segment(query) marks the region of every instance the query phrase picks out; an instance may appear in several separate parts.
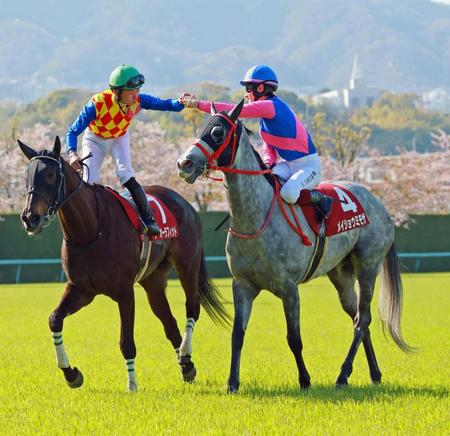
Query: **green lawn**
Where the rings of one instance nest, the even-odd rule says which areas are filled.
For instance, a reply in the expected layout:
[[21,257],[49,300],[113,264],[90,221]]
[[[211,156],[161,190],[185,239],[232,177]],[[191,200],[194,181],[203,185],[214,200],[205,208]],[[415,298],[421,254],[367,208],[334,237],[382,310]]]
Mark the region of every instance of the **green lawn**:
[[[403,327],[405,339],[420,349],[415,355],[405,355],[395,345],[384,338],[376,314],[376,301],[373,306],[372,338],[383,378],[380,386],[371,386],[367,365],[362,347],[356,358],[348,390],[335,390],[334,383],[352,338],[352,324],[341,308],[335,291],[326,279],[317,279],[301,289],[301,319],[305,361],[312,379],[312,388],[305,393],[298,389],[296,365],[285,340],[285,324],[280,301],[267,292],[262,293],[255,303],[244,345],[241,366],[241,389],[237,395],[225,395],[230,359],[230,331],[214,325],[203,311],[195,329],[193,359],[197,367],[197,381],[191,385],[182,383],[174,353],[158,321],[150,311],[143,290],[137,287],[136,328],[138,394],[127,394],[125,365],[118,346],[119,332],[119,316],[116,304],[104,297],[99,297],[89,306],[65,320],[64,340],[71,364],[80,367],[86,380],[80,389],[70,390],[56,366],[53,346],[47,323],[48,316],[57,303],[64,287],[59,284],[1,285],[0,290],[0,434],[111,434],[124,435],[147,434],[381,434],[449,434],[450,342],[450,274],[403,275],[405,289]],[[168,294],[180,327],[184,327],[184,295],[175,280],[169,283]],[[230,280],[216,280],[225,296],[231,301]]]

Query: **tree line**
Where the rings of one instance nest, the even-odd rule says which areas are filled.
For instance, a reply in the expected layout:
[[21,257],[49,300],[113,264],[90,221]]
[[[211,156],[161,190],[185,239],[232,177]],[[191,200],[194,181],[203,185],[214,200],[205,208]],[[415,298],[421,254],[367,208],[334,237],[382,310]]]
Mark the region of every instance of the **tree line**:
[[[372,106],[353,112],[338,111],[327,106],[315,106],[291,91],[281,90],[276,93],[289,104],[307,126],[322,157],[325,179],[349,179],[365,184],[384,201],[398,223],[406,223],[409,215],[415,213],[450,213],[450,204],[450,148],[449,144],[450,116],[421,110],[419,98],[413,94],[385,94]],[[23,205],[24,191],[23,173],[26,163],[15,145],[18,137],[36,148],[50,148],[56,134],[64,140],[65,132],[93,93],[87,90],[67,89],[53,92],[29,104],[21,105],[15,102],[2,102],[0,111],[0,212],[18,212]],[[197,110],[185,110],[179,113],[144,111],[131,128],[133,163],[140,181],[147,184],[163,184],[179,191],[199,210],[225,210],[226,203],[222,184],[206,181],[188,187],[177,175],[176,163],[177,156],[189,146],[197,130],[209,116]],[[199,83],[188,88],[201,99],[236,102],[244,96],[242,90],[233,91],[226,87],[212,83]],[[102,182],[118,189],[111,162],[107,161]],[[258,125],[256,120],[245,120],[246,126],[257,133]],[[253,143],[258,151],[262,145],[258,135],[254,135]],[[169,97],[176,97],[182,89],[174,89]]]

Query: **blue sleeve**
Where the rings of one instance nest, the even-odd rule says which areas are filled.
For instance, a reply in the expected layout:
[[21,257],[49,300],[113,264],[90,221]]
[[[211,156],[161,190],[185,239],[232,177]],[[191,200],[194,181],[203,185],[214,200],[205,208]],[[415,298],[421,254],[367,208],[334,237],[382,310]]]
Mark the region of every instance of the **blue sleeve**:
[[149,110],[169,111],[180,112],[185,107],[175,99],[162,99],[146,94],[140,94],[140,100],[141,108]]
[[90,101],[85,105],[77,118],[67,131],[66,138],[67,152],[77,150],[77,138],[88,126],[96,117],[96,111],[94,102]]

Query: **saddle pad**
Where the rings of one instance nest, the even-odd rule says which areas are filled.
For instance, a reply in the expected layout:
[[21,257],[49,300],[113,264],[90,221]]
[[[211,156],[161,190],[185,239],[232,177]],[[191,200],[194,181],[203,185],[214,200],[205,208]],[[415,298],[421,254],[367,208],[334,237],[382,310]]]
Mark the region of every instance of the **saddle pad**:
[[[153,213],[153,215],[159,226],[161,234],[149,236],[150,240],[163,240],[175,238],[179,237],[178,225],[173,214],[167,206],[159,199],[151,195],[147,194],[148,201]],[[127,191],[120,194],[114,190],[106,186],[106,190],[119,200],[129,219],[138,232],[141,230],[141,221],[130,194]]]
[[[318,190],[334,199],[331,214],[326,223],[326,237],[369,225],[369,221],[361,204],[354,194],[345,188],[336,184],[326,183],[321,183],[314,189]],[[320,223],[317,218],[317,212],[314,206],[310,205],[301,205],[302,210],[310,226],[316,234],[319,234],[320,227]]]

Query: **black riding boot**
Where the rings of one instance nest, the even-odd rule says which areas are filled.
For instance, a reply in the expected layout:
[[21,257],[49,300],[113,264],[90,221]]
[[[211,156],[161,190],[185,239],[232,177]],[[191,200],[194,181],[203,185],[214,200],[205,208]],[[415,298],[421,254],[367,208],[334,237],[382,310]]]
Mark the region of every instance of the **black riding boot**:
[[160,234],[160,230],[154,218],[150,207],[144,190],[141,185],[137,182],[134,177],[127,181],[124,185],[129,191],[133,199],[142,218],[144,224],[143,233],[148,233],[155,236]]
[[316,207],[318,211],[321,216],[321,220],[326,219],[330,216],[332,207],[333,199],[317,190],[311,190],[311,203]]

